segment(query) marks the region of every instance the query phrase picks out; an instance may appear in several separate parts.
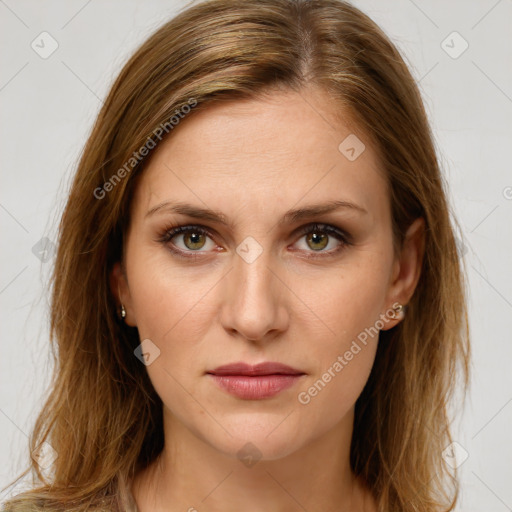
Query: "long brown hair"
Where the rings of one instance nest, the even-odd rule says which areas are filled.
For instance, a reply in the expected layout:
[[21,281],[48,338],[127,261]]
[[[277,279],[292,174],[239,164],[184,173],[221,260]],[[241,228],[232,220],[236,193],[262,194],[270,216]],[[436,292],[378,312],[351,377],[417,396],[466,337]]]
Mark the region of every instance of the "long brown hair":
[[178,128],[180,119],[219,101],[254,97],[277,86],[297,91],[309,84],[325,90],[333,97],[333,108],[348,109],[377,148],[389,185],[395,244],[399,247],[406,229],[417,216],[426,219],[425,253],[421,276],[403,322],[391,330],[381,332],[374,367],[356,406],[351,453],[352,470],[365,479],[382,512],[428,512],[453,510],[458,494],[457,474],[445,463],[442,454],[452,441],[447,407],[460,375],[464,390],[468,383],[469,342],[464,280],[445,189],[430,129],[418,88],[398,50],[375,23],[352,5],[340,0],[210,0],[187,8],[156,31],[131,57],[112,87],[84,148],[60,224],[58,247],[52,279],[51,336],[55,367],[51,389],[30,437],[30,453],[47,441],[58,455],[47,475],[32,458],[23,476],[32,472],[34,487],[8,501],[5,510],[20,511],[40,507],[49,510],[122,510],[123,483],[155,459],[163,447],[162,404],[134,350],[140,343],[137,329],[127,326],[116,317],[117,305],[108,285],[112,265],[121,259],[130,203],[136,180],[149,160],[150,149]]

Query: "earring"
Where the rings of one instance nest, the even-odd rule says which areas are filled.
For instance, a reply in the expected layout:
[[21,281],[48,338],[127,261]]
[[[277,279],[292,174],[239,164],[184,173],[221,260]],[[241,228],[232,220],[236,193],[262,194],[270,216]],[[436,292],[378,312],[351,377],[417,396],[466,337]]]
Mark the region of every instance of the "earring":
[[[121,301],[120,317],[123,319],[126,317],[126,311]],[[120,290],[118,284],[118,294],[119,300],[121,297]]]
[[393,319],[400,318],[404,315],[404,306],[401,304],[396,305],[398,306],[393,307],[393,313],[392,317]]

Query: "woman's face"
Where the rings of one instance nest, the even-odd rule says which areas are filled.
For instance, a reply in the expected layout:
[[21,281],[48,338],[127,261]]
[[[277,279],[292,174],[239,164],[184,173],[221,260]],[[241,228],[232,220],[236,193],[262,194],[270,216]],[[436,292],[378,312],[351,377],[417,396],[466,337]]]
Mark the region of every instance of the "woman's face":
[[[418,278],[413,247],[394,258],[388,188],[369,140],[332,116],[333,103],[319,91],[275,92],[269,99],[237,101],[214,106],[185,118],[168,139],[159,146],[136,187],[125,251],[126,280],[116,266],[113,278],[127,312],[126,322],[139,330],[143,353],[148,374],[164,405],[164,413],[168,422],[180,425],[213,448],[234,457],[251,442],[259,456],[269,460],[284,457],[334,429],[351,427],[353,407],[367,380],[374,361],[378,340],[377,329],[391,329],[399,320],[390,319],[392,305],[408,301]],[[242,375],[241,369],[231,370],[231,376],[211,375],[217,367],[240,362],[253,366],[263,362],[277,362],[296,369],[296,376],[275,375],[280,369],[266,368],[267,377]],[[189,231],[173,234],[172,227],[192,227]],[[307,212],[314,207],[326,212]]]

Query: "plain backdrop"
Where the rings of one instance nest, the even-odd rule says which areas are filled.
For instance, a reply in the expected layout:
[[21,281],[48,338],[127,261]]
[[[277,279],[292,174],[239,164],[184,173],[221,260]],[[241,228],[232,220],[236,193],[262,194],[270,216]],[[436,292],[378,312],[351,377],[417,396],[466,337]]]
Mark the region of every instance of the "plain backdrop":
[[[88,0],[72,1],[0,0],[0,154],[1,158],[0,221],[1,236],[0,271],[1,345],[0,370],[0,486],[5,486],[25,467],[29,457],[27,440],[49,380],[51,365],[48,346],[48,296],[45,286],[51,264],[57,222],[81,150],[108,88],[128,57],[149,34],[186,4],[175,0]],[[462,228],[460,250],[467,269],[473,356],[471,387],[464,408],[460,407],[454,430],[460,464],[462,495],[457,511],[503,512],[512,510],[512,373],[510,369],[512,358],[512,228],[512,0],[392,0],[359,0],[354,3],[372,17],[390,36],[404,56],[419,84],[430,117],[454,213]]]

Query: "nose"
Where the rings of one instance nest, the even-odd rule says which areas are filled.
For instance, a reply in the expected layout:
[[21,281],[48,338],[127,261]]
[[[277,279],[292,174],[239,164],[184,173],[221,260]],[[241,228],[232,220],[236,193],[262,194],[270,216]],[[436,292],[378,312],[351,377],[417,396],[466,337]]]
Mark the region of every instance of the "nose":
[[291,292],[278,274],[278,265],[272,265],[270,251],[264,250],[255,261],[249,262],[238,256],[234,256],[232,270],[225,276],[224,293],[221,316],[222,325],[230,335],[245,339],[254,342],[264,342],[277,336],[288,328],[289,319],[288,302]]

